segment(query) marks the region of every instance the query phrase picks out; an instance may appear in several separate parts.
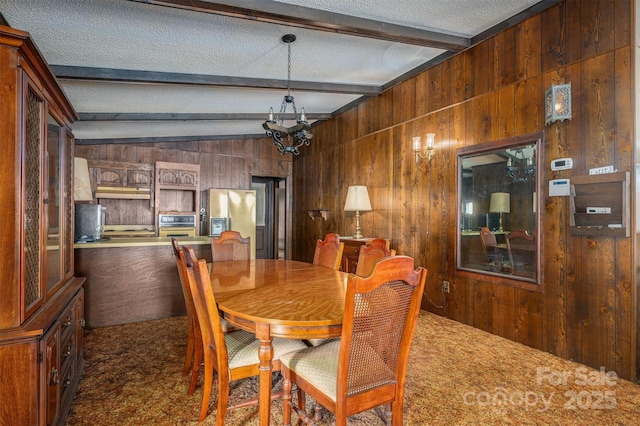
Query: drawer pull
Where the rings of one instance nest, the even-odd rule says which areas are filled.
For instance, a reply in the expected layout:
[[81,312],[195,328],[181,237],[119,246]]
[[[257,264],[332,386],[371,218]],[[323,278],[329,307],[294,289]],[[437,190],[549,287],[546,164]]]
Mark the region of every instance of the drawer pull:
[[71,342],[69,342],[67,348],[67,350],[64,354],[63,352],[63,357],[65,358],[71,355],[72,351],[72,346]]
[[71,315],[69,315],[66,319],[66,320],[62,322],[62,325],[65,327],[69,327],[71,324]]
[[68,387],[71,383],[71,376],[70,372],[67,376],[66,380],[64,381],[62,385],[64,389],[65,388]]
[[55,386],[56,385],[60,383],[60,379],[58,370],[55,368],[53,368],[51,373],[52,375],[52,382]]
[[80,322],[82,328],[85,328],[86,323],[85,318],[82,318]]

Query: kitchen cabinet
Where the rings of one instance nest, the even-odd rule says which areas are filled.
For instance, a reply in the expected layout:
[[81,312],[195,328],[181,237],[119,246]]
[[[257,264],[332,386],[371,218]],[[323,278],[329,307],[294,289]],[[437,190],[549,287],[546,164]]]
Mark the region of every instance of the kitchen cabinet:
[[88,162],[90,177],[92,181],[92,185],[96,188],[95,193],[96,200],[105,199],[138,199],[151,200],[149,205],[153,205],[152,192],[154,177],[154,169],[151,164],[123,162],[115,161],[104,161],[92,160]]
[[89,165],[90,172],[94,177],[96,186],[135,188],[142,188],[151,189],[153,184],[153,167],[151,164],[110,161],[102,161],[90,160]]
[[[159,230],[158,215],[169,212],[191,212],[196,213],[196,218],[199,218],[200,204],[200,165],[196,164],[165,162],[158,161],[155,165],[156,180],[155,185],[155,212],[156,230]],[[196,222],[195,234],[199,235],[200,226]]]
[[0,242],[4,252],[0,259],[0,368],[2,376],[0,383],[0,424],[33,425],[63,424],[79,381],[83,364],[81,331],[83,323],[83,292],[84,278],[74,277],[73,238],[73,171],[74,139],[69,127],[78,117],[27,33],[0,25],[0,142],[3,154],[0,158],[0,208],[2,212]]

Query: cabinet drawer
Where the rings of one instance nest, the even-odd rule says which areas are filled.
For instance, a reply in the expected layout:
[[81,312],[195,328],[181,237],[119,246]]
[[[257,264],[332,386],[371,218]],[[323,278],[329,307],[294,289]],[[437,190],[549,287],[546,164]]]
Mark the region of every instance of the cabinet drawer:
[[61,412],[66,413],[68,409],[72,403],[72,401],[78,381],[77,378],[78,373],[77,364],[73,362],[69,364],[69,368],[65,371],[61,377],[61,398],[60,402]]
[[73,304],[67,308],[60,318],[61,330],[61,341],[64,342],[69,339],[70,335],[75,333],[77,321],[76,318],[76,312],[75,305]]

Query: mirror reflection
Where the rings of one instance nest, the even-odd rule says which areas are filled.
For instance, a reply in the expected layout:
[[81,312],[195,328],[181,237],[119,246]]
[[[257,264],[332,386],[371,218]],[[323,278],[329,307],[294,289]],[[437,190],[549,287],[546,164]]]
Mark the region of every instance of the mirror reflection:
[[539,267],[537,220],[537,190],[538,138],[497,146],[493,143],[460,149],[458,155],[459,197],[458,250],[458,268],[493,275],[502,275],[521,280],[538,282]]

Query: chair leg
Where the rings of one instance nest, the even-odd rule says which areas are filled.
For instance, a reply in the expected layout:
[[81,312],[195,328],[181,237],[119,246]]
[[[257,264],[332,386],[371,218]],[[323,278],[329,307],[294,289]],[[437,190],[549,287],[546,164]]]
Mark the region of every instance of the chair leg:
[[290,426],[291,424],[291,382],[288,377],[284,376],[282,387],[283,387],[283,426]]
[[192,395],[195,391],[197,384],[199,373],[203,359],[203,347],[201,337],[197,332],[194,332],[194,342],[193,363],[191,373],[191,380],[188,391],[188,395]]
[[314,407],[314,421],[319,422],[321,421],[322,417],[322,411],[323,407],[319,404],[315,403],[317,404]]
[[224,426],[228,407],[230,387],[229,380],[228,376],[223,377],[218,373],[218,397],[216,419],[216,426]]
[[188,327],[187,346],[186,351],[185,362],[183,368],[182,375],[185,376],[187,375],[191,366],[194,353],[194,338],[193,323],[191,318],[188,322]]
[[384,405],[384,416],[383,421],[384,419],[386,426],[391,426],[392,424],[392,417],[393,413],[392,409],[392,405],[391,403],[387,403],[385,404]]
[[213,364],[214,360],[212,351],[207,351],[204,355],[205,360],[204,365],[204,379],[202,400],[199,421],[204,421],[207,415],[207,414],[213,382],[213,374],[214,368]]

